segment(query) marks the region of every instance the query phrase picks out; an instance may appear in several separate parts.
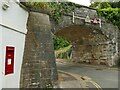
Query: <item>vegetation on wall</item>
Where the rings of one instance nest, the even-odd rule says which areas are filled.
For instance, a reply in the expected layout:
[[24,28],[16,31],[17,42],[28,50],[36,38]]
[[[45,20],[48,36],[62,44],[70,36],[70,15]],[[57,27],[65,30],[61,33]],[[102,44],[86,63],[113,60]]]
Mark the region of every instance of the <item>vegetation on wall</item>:
[[[28,8],[39,7],[43,9],[47,9],[49,12],[50,17],[53,18],[56,22],[57,23],[58,23],[63,20],[62,19],[63,14],[67,13],[73,10],[77,7],[79,7],[81,6],[70,2],[23,2]],[[114,3],[102,2],[97,2],[93,4],[92,3],[91,7],[96,8],[97,6],[98,15],[105,17],[108,21],[110,21],[115,25],[117,25],[120,30],[120,7],[119,9],[120,5],[120,2],[113,4]],[[61,39],[57,38],[55,38],[54,41],[55,50],[69,46],[69,44],[65,41]]]
[[63,14],[70,12],[70,11],[74,10],[77,5],[73,3],[69,2],[63,2],[55,3],[57,2],[52,2],[49,4],[50,12],[50,16],[58,23],[63,20],[62,19]]
[[46,2],[34,2],[31,0],[29,0],[25,2],[20,2],[23,4],[28,8],[31,9],[29,8],[34,8],[38,7],[44,9],[48,7],[48,3]]
[[[29,8],[29,9],[34,8],[40,9],[40,8],[44,10],[48,10],[49,12],[50,18],[53,18],[56,23],[60,23],[62,20],[62,16],[66,13],[70,12],[76,8],[76,7],[80,7],[80,5],[75,4],[71,2],[32,2],[32,0],[29,0],[29,2],[22,2],[25,6]],[[58,51],[56,51],[57,53],[57,57],[64,58],[70,58],[71,48],[70,42],[61,37],[55,37],[54,40],[54,49]]]
[[[58,23],[63,20],[62,19],[63,14],[67,13],[73,10],[77,7],[79,7],[81,6],[71,2],[33,2],[33,0],[27,0],[27,2],[22,2],[23,4],[29,8],[39,7],[38,10],[39,8],[46,9],[49,11],[50,17],[54,19],[56,22],[57,23]],[[118,2],[113,2],[115,3],[109,2],[96,2],[90,5],[92,6],[89,7],[97,8],[98,14],[104,17],[108,20],[112,22],[113,24],[118,26],[120,30],[120,19],[119,21],[120,15],[120,7],[119,9],[120,5],[120,1]]]
[[29,0],[29,2],[21,2],[30,9],[31,8],[36,8],[41,9],[39,8],[46,9],[50,12],[49,13],[50,17],[54,19],[56,22],[57,23],[58,23],[63,20],[62,19],[63,14],[67,13],[75,9],[75,7],[79,7],[81,6],[71,2],[32,2],[32,0]]

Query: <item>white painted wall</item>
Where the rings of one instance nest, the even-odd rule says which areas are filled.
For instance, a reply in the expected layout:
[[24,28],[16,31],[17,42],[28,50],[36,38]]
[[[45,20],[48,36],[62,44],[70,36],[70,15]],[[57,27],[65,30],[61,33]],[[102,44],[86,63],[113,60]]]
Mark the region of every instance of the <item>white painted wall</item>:
[[[27,31],[26,26],[28,16],[28,12],[22,8],[15,2],[11,2],[9,3],[10,7],[6,10],[4,11],[2,8],[2,4],[1,0],[0,1],[0,89],[3,88],[19,88],[20,80],[21,67],[22,63],[24,49],[25,39],[25,35]],[[14,73],[12,74],[5,75],[5,60],[6,50],[6,46],[14,46],[15,48],[14,66]],[[1,25],[5,25],[7,27],[5,27]],[[8,27],[10,27],[10,28],[7,28]],[[21,31],[19,32],[16,32],[19,31]],[[13,31],[12,29],[13,29],[14,29]],[[20,32],[22,32],[21,34]],[[17,30],[15,31],[14,30],[15,30]]]
[[26,33],[27,31],[25,27],[26,27],[27,13],[26,15],[27,12],[17,4],[15,3],[14,0],[13,1],[13,2],[10,2],[9,4],[10,6],[6,11],[2,10],[1,5],[2,7],[2,3],[1,0],[0,1],[0,12],[2,12],[2,22],[0,22],[1,23],[4,25],[8,26],[22,32]]
[[[24,48],[25,36],[24,34],[21,34],[17,32],[10,30],[6,28],[1,29],[3,30],[2,34],[3,34],[2,40],[3,46],[2,44],[3,51],[2,49],[3,59],[1,60],[4,60],[4,62],[2,62],[3,67],[6,67],[5,66],[5,56],[6,52],[5,54],[6,50],[5,51],[6,47],[7,46],[14,46],[15,48],[14,67],[14,74],[9,74],[5,76],[4,74],[3,75],[3,88],[9,87],[14,88],[18,88],[19,86],[20,75],[21,63],[22,65],[23,52]],[[3,68],[3,73],[4,73],[5,69],[6,68]],[[11,82],[13,83],[10,83]]]
[[1,90],[2,86],[2,66],[3,68],[2,63],[2,30],[0,26],[0,90]]

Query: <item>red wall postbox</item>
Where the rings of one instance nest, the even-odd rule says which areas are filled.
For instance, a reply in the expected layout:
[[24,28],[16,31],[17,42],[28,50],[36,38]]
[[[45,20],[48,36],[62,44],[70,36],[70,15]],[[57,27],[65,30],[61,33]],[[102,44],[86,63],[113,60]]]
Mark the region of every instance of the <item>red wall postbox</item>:
[[14,73],[14,54],[15,48],[10,46],[6,46],[6,53],[5,66],[5,75]]

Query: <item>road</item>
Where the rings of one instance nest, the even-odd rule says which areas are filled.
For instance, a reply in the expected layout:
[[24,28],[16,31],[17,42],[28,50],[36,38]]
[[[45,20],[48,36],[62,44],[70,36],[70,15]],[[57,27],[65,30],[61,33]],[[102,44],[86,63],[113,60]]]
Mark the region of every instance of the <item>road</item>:
[[83,65],[77,64],[78,65],[74,64],[70,64],[66,63],[68,64],[57,64],[58,71],[59,70],[60,70],[71,73],[78,74],[82,76],[87,76],[91,78],[96,82],[103,88],[118,88],[118,70],[103,69],[99,69],[98,67],[96,68],[91,67],[87,67]]

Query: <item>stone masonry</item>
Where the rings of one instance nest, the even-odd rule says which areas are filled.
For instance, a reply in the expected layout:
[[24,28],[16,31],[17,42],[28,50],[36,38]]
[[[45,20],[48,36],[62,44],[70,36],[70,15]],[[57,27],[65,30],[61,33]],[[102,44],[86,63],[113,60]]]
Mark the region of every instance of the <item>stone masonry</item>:
[[[69,13],[63,15],[63,20],[61,23],[57,24],[51,19],[50,21],[49,19],[49,15],[37,12],[30,12],[28,22],[28,32],[26,36],[26,40],[24,54],[22,67],[21,72],[20,88],[46,88],[47,84],[55,85],[58,78],[56,65],[55,60],[54,48],[53,43],[53,34],[62,36],[71,41],[73,46],[73,52],[72,50],[73,56],[73,61],[76,62],[82,62],[80,61],[87,62],[91,62],[95,61],[98,65],[99,64],[103,63],[110,66],[115,65],[115,63],[118,59],[118,53],[119,49],[118,48],[118,44],[120,47],[120,43],[118,43],[118,28],[113,25],[110,23],[106,22],[106,21],[103,17],[99,17],[97,14],[96,10],[90,8],[84,7],[79,7],[81,8],[77,8]],[[97,23],[97,25],[90,23],[85,23],[85,19],[74,18],[74,23],[73,20],[73,12],[76,14],[74,15],[84,18],[88,15],[92,20],[95,16],[97,18],[101,18],[102,22],[101,27],[101,29]]]
[[[109,22],[108,22],[102,17],[98,16],[96,10],[94,9],[89,8],[85,7],[82,7],[78,8],[74,9],[76,10],[69,12],[71,13],[64,14],[62,23],[57,24],[57,25],[52,22],[52,27],[53,27],[52,31],[55,35],[62,36],[69,40],[72,43],[73,47],[73,61],[76,62],[80,62],[82,61],[90,63],[95,61],[95,63],[100,64],[104,64],[110,66],[111,66],[115,65],[117,60],[118,60],[118,39],[118,28]],[[84,18],[88,17],[86,16],[89,16],[91,20],[92,19],[96,18],[101,19],[101,27],[98,25],[100,24],[86,23]],[[73,11],[75,16],[80,17],[80,18],[73,18],[73,17]],[[75,28],[75,26],[79,26],[79,28]],[[80,19],[81,17],[83,19]],[[76,44],[73,43],[76,42]],[[79,43],[82,42],[82,44]],[[73,20],[73,19],[74,19],[74,23]],[[87,37],[90,36],[92,37]]]
[[48,87],[46,86],[50,84],[53,85],[57,79],[57,74],[55,62],[54,52],[53,41],[50,28],[51,28],[49,20],[49,16],[45,14],[34,12],[30,12],[29,18],[28,21],[28,32],[26,38],[25,52],[24,53],[23,61],[21,75],[21,83],[20,87],[23,88],[43,88]]

